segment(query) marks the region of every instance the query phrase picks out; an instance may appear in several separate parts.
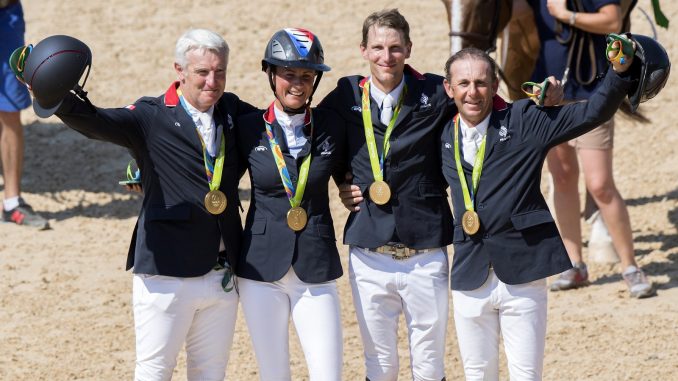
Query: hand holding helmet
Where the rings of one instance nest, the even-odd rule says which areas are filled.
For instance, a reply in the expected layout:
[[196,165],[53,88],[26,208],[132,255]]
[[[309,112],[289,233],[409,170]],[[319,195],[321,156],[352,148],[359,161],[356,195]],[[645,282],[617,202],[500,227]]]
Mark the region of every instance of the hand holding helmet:
[[[88,46],[81,41],[72,37],[63,35],[55,35],[44,39],[34,47],[30,45],[18,48],[10,58],[10,65],[17,78],[23,81],[32,93],[34,97],[33,107],[36,114],[40,117],[45,118],[51,116],[59,107],[64,99],[71,90],[86,94],[82,89],[89,73],[92,55]],[[86,69],[87,73],[82,86],[78,84]]]
[[635,49],[635,44],[629,37],[630,34],[624,34],[620,35],[612,33],[607,36],[607,41],[606,54],[608,59],[616,72],[621,73],[625,72],[632,65]]
[[[608,58],[617,72],[621,73],[629,69],[635,59],[640,61],[637,86],[628,95],[632,113],[636,111],[640,103],[644,102],[656,96],[665,85],[668,79],[670,71],[670,61],[667,52],[660,43],[649,37],[642,35],[633,35],[627,33],[623,35],[609,34],[608,39],[608,46],[606,50]],[[629,52],[632,45],[633,55]]]

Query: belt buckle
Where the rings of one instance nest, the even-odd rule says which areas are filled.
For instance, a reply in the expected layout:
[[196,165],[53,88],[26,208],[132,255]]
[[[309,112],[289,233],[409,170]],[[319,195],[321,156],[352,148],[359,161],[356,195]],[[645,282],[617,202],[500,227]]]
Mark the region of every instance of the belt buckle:
[[402,260],[406,259],[410,257],[410,249],[403,244],[401,243],[397,243],[399,244],[391,245],[391,246],[393,250],[392,258],[396,260]]

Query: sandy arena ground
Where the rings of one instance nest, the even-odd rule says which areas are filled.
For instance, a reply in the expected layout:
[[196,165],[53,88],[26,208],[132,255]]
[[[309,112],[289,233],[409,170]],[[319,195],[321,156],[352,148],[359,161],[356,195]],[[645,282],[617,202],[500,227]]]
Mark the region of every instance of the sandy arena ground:
[[[0,380],[131,380],[134,366],[134,337],[131,306],[131,274],[124,271],[126,254],[141,198],[125,191],[117,184],[130,157],[123,148],[85,139],[53,118],[39,121],[30,109],[22,114],[26,127],[26,154],[23,193],[25,199],[50,220],[54,229],[42,232],[7,224],[0,225]],[[362,21],[368,13],[386,7],[398,7],[411,24],[414,47],[410,62],[418,71],[440,73],[448,54],[447,26],[443,5],[438,1],[369,1],[365,0],[280,2],[260,0],[238,1],[197,0],[192,2],[140,1],[25,1],[28,42],[36,43],[49,35],[67,34],[85,41],[94,52],[93,69],[86,87],[95,105],[111,107],[126,105],[141,96],[161,94],[175,77],[172,67],[173,47],[177,37],[189,27],[205,27],[223,34],[232,48],[226,89],[261,107],[271,101],[269,86],[259,64],[267,40],[274,31],[287,26],[303,26],[317,33],[323,41],[327,63],[335,69],[324,77],[315,99],[321,99],[341,76],[368,71],[358,51]],[[591,263],[592,286],[583,289],[550,295],[545,380],[678,380],[678,139],[672,116],[678,91],[678,75],[674,73],[660,96],[640,108],[653,122],[645,125],[617,116],[615,172],[618,187],[628,202],[638,261],[657,285],[658,297],[642,300],[630,300],[616,266]],[[364,380],[362,350],[346,275],[339,280],[344,328],[344,379]],[[244,320],[240,314],[228,370],[229,380],[257,380],[257,369]],[[446,360],[448,381],[464,378],[454,328],[450,318]],[[305,362],[297,338],[291,335],[293,379],[307,380]],[[678,62],[678,39],[663,28],[658,35],[674,62]],[[401,379],[409,380],[407,343],[401,326]],[[647,34],[652,31],[639,10],[634,11],[634,31]],[[678,22],[678,2],[663,1],[664,12],[673,23]],[[175,380],[186,380],[183,353],[175,373]],[[335,221],[345,221],[346,214],[334,196]],[[342,257],[346,260],[346,249],[341,243],[342,223],[336,226]],[[650,12],[650,0],[640,0],[639,6]],[[243,196],[248,194],[249,185],[242,182]],[[502,379],[509,379],[503,360]]]

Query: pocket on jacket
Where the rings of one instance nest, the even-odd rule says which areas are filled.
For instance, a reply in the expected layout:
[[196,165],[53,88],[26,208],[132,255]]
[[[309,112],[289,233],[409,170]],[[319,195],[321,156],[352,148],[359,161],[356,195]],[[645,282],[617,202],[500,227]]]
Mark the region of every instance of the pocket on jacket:
[[264,219],[255,219],[252,224],[251,229],[250,227],[251,234],[260,235],[265,233],[267,221]]
[[172,206],[153,206],[149,208],[146,214],[147,220],[151,221],[160,220],[188,220],[190,217],[190,209],[188,205],[174,205]]
[[417,119],[427,117],[434,114],[436,111],[435,107],[431,107],[425,110],[412,112],[412,119]]
[[544,209],[540,209],[527,212],[516,214],[511,216],[511,221],[513,225],[516,230],[522,230],[539,225],[549,223],[554,223],[554,219],[549,211]]
[[525,146],[529,144],[529,142],[525,141],[517,143],[513,141],[509,135],[504,141],[500,141],[495,144],[493,148],[494,152],[499,152],[503,153],[507,151],[516,151],[523,150]]
[[440,197],[445,197],[448,195],[445,191],[442,186],[435,184],[431,182],[420,182],[419,185],[419,195],[425,198]]

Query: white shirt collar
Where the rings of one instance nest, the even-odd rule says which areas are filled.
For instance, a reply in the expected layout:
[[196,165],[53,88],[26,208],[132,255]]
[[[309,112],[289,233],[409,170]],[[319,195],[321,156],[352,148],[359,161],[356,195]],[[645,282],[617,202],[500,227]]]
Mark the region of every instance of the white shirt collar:
[[189,102],[185,102],[186,107],[200,134],[208,152],[212,156],[216,156],[218,153],[218,148],[220,144],[220,132],[215,130],[213,116],[215,106],[213,104],[207,111],[203,112],[192,106]]
[[281,110],[274,106],[274,110],[276,119],[279,125],[284,129],[298,129],[304,127],[305,115],[307,113],[296,114],[290,115]]
[[278,123],[282,128],[284,132],[289,152],[296,159],[299,153],[307,142],[306,136],[304,134],[303,130],[305,119],[305,112],[301,114],[296,114],[290,115],[274,106],[275,117]]
[[487,130],[489,126],[490,116],[491,118],[491,112],[486,118],[474,127],[468,127],[461,116],[459,121],[461,126],[462,137],[465,139],[468,139],[468,135],[470,135],[470,130],[475,129],[478,133],[476,139],[481,139],[487,134]]
[[192,118],[196,124],[196,126],[199,119],[200,121],[200,116],[204,114],[207,114],[212,120],[214,109],[214,105],[211,106],[207,111],[203,112],[199,111],[197,108],[193,107],[190,103],[186,101],[185,103],[189,112],[190,113]]
[[404,75],[400,82],[390,93],[386,94],[376,86],[371,83],[370,90],[370,94],[372,98],[376,101],[381,109],[383,101],[386,96],[391,96],[393,101],[392,103],[395,107],[404,88],[405,77]]

